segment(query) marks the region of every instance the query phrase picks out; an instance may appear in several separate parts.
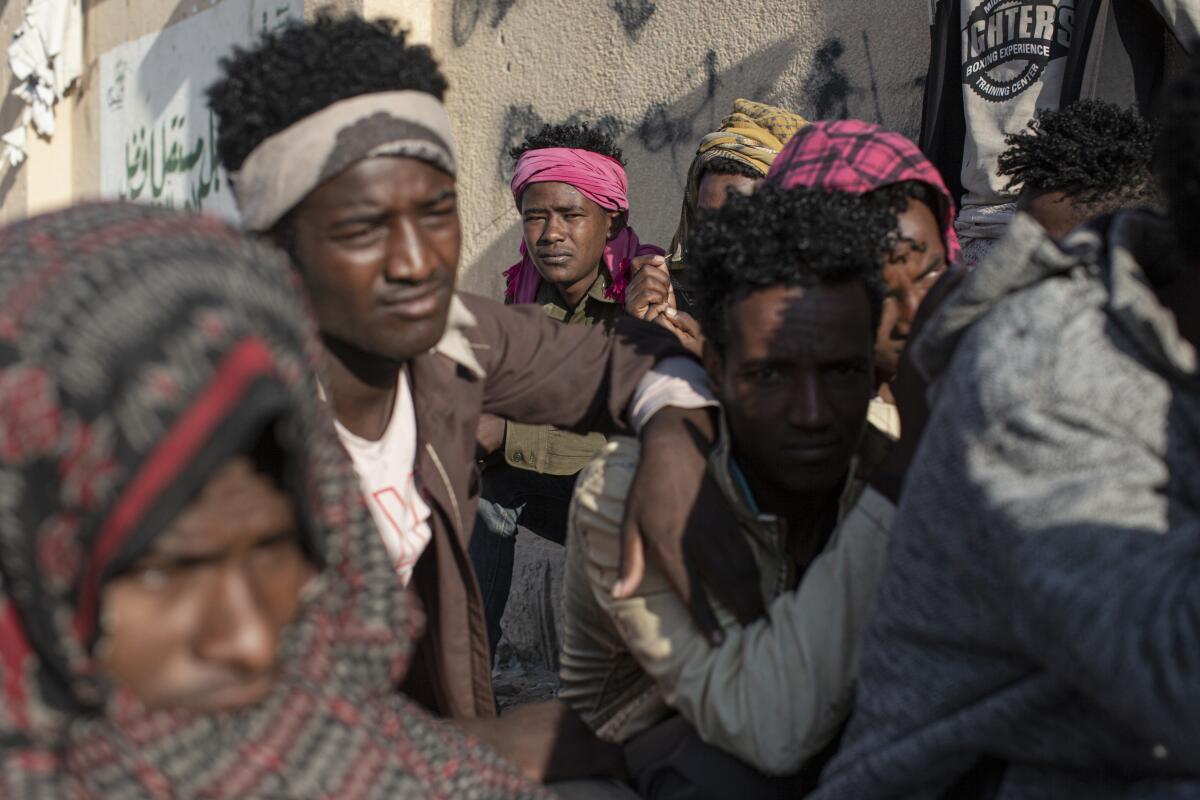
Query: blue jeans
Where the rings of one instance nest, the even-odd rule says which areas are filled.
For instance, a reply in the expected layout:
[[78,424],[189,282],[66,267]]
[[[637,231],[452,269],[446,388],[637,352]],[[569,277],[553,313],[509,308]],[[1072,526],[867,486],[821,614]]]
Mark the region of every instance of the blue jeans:
[[568,510],[576,476],[546,475],[501,464],[488,465],[482,472],[482,489],[469,548],[469,554],[480,586],[490,646],[493,654],[501,637],[501,622],[511,587],[518,525],[558,544],[565,543]]

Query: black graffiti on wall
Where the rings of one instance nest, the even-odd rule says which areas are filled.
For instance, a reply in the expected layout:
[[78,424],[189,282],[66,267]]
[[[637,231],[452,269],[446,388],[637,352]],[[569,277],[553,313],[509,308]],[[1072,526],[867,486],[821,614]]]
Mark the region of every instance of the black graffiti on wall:
[[706,78],[703,97],[698,106],[692,109],[673,110],[665,103],[655,103],[648,107],[633,134],[647,151],[654,153],[686,143],[691,143],[696,136],[696,122],[705,111],[710,109],[715,100],[717,89],[720,83],[717,52],[709,49],[703,61]]
[[654,153],[681,145],[691,147],[702,132],[698,128],[706,112],[711,116],[720,81],[718,56],[715,50],[708,50],[702,63],[705,79],[698,101],[682,108],[662,102],[653,103],[645,109],[639,121],[635,123],[609,115],[598,115],[590,109],[578,109],[562,119],[550,120],[543,117],[530,105],[509,105],[505,110],[500,132],[500,145],[497,156],[497,174],[506,182],[511,179],[514,164],[509,152],[526,138],[548,124],[585,124],[606,134],[616,140],[628,132],[648,151]]
[[640,36],[642,30],[656,11],[656,4],[650,0],[611,0],[610,7],[617,15],[628,38],[632,41],[636,41]]
[[886,74],[881,78],[876,69],[869,31],[862,29],[860,33],[862,43],[866,81],[856,81],[851,77],[842,60],[847,48],[839,37],[831,37],[823,41],[814,54],[812,69],[803,84],[802,95],[797,104],[798,110],[807,111],[811,119],[873,119],[877,124],[885,125],[882,96],[886,92],[892,98],[898,93],[905,96],[923,91],[925,79],[922,74],[902,81],[891,81]]
[[[804,46],[794,42],[779,42],[740,62],[723,66],[716,50],[707,51],[697,68],[703,77],[700,85],[685,95],[654,101],[624,117],[598,114],[594,109],[579,106],[566,115],[546,118],[534,108],[536,104],[512,104],[506,107],[500,126],[496,162],[496,175],[506,183],[511,179],[514,163],[509,151],[549,123],[588,124],[619,140],[623,135],[651,154],[669,153],[677,167],[687,164],[700,137],[712,130],[728,109],[717,107],[717,95],[750,98],[790,108],[810,119],[843,119],[855,117],[887,124],[883,117],[882,94],[917,99],[924,85],[923,75],[897,80],[877,73],[869,35],[861,31],[865,72],[859,80],[856,68],[847,67],[847,47],[839,37],[831,37],[821,42],[812,57],[812,68],[796,93],[780,94],[775,84],[781,71]],[[903,131],[908,127],[903,121],[892,120]]]
[[518,0],[453,0],[451,12],[451,36],[455,47],[461,47],[469,41],[485,11],[490,9],[489,25],[492,29],[496,29]]
[[883,118],[877,78],[871,52],[868,32],[865,29],[861,32],[868,71],[870,90],[874,105],[875,117],[875,121],[882,125]]
[[813,111],[812,119],[845,119],[850,116],[849,103],[852,96],[861,91],[853,86],[849,77],[838,63],[845,52],[845,47],[840,38],[833,37],[824,41],[815,53],[813,69],[804,82],[804,93]]

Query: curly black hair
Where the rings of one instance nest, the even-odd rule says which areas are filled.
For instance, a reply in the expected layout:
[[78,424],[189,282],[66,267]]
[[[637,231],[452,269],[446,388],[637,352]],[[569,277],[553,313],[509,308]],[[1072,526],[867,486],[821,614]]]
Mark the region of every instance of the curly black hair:
[[569,148],[586,150],[608,156],[625,165],[622,151],[609,134],[586,123],[566,123],[554,125],[546,124],[537,132],[526,137],[522,143],[508,152],[514,161],[527,151],[550,148]]
[[1200,208],[1200,57],[1193,58],[1186,72],[1169,91],[1161,125],[1157,159],[1158,172],[1179,243],[1183,245],[1193,263],[1200,259],[1200,227],[1196,223],[1197,212]]
[[1028,124],[1028,129],[1006,137],[1007,150],[999,156],[998,175],[1009,176],[1008,189],[1022,188],[1035,192],[1058,191],[1066,193],[1089,217],[1125,206],[1158,202],[1158,193],[1152,170],[1155,133],[1153,126],[1134,109],[1123,109],[1114,104],[1096,100],[1084,100],[1069,105],[1060,110],[1041,110]]
[[[911,200],[921,201],[930,209],[938,223],[939,228],[944,227],[943,219],[945,214],[944,198],[931,186],[921,181],[910,180],[887,185],[868,193],[869,197],[876,198],[885,203],[893,213],[899,215],[905,213]],[[894,246],[906,241],[912,249],[923,252],[927,249],[928,245],[920,245],[914,240],[895,233],[889,242]],[[894,263],[902,257],[894,251],[885,258],[888,263]]]
[[264,33],[251,48],[235,48],[232,54],[220,61],[221,78],[207,89],[208,104],[218,119],[218,153],[224,168],[236,172],[253,149],[265,139],[331,104],[360,94],[415,89],[442,99],[448,85],[428,47],[407,44],[407,32],[393,19],[366,20],[356,16],[338,17],[323,11],[311,22],[292,21],[277,32]]
[[910,180],[887,185],[873,191],[869,195],[883,199],[894,213],[901,214],[907,211],[909,201],[914,199],[923,202],[939,219],[942,197],[932,187],[921,181]]
[[717,212],[701,213],[689,237],[689,284],[696,297],[697,313],[706,337],[722,352],[728,340],[726,314],[728,303],[742,293],[777,286],[829,286],[861,281],[865,284],[872,311],[872,332],[878,324],[885,290],[881,272],[882,259],[890,249],[897,220],[885,199],[807,187],[788,189],[767,183],[750,195],[733,195]]
[[744,162],[734,159],[720,156],[707,161],[697,178],[701,179],[708,174],[743,176],[754,179],[760,179],[765,178],[763,174]]

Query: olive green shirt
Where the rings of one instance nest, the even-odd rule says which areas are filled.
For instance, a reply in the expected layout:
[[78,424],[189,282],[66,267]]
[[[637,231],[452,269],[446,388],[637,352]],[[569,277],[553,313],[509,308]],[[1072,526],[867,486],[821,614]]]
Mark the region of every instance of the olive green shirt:
[[[504,449],[505,462],[514,467],[551,475],[575,475],[607,441],[603,435],[594,433],[582,435],[545,425],[530,425],[508,422],[506,426]],[[568,308],[557,288],[544,280],[538,290],[534,302],[541,305],[547,316],[565,324],[580,325],[603,325],[609,331],[623,312],[621,304],[605,296],[610,280],[606,270],[602,269],[580,303],[573,309]]]

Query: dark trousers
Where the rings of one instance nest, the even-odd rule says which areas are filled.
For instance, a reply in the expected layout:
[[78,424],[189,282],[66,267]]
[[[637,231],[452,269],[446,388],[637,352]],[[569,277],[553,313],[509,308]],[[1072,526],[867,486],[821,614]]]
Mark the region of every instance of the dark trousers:
[[568,510],[576,476],[544,475],[501,463],[487,466],[482,472],[482,487],[478,510],[469,546],[469,553],[480,586],[489,640],[493,656],[501,635],[501,623],[511,587],[518,525],[558,544],[565,543]]
[[817,773],[806,770],[798,776],[774,777],[765,775],[721,749],[702,741],[693,727],[681,715],[675,715],[630,739],[625,745],[626,764],[635,790],[645,800],[724,800],[731,797],[740,800],[791,800],[804,796],[815,787]]

